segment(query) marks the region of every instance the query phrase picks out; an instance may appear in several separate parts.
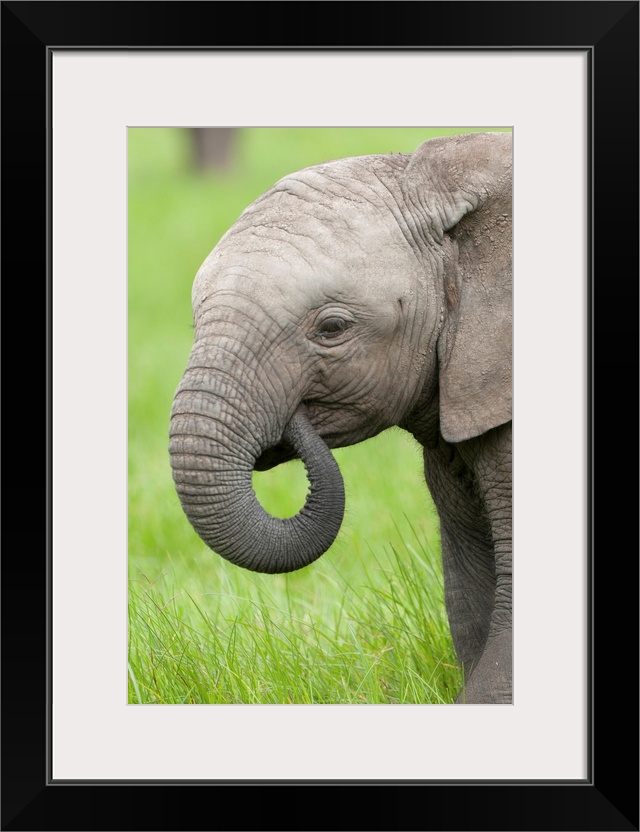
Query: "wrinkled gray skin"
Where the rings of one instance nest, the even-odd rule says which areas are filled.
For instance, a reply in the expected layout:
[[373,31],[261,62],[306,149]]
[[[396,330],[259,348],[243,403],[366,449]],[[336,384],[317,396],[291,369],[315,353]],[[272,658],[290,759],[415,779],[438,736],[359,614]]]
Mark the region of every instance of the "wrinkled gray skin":
[[[284,178],[246,209],[203,264],[193,285],[194,347],[173,404],[170,433],[171,466],[182,506],[195,530],[214,551],[242,567],[261,572],[288,572],[308,565],[330,547],[343,521],[344,495],[341,475],[329,449],[352,445],[397,424],[411,433],[423,447],[426,480],[440,517],[447,612],[455,646],[466,679],[459,703],[511,703],[512,692],[511,334],[512,330],[511,223],[512,150],[510,134],[475,133],[426,141],[412,155],[392,154],[343,159],[311,167]],[[269,468],[296,455],[304,461],[310,482],[308,501],[297,516],[282,521],[265,514],[252,489],[252,470]]]

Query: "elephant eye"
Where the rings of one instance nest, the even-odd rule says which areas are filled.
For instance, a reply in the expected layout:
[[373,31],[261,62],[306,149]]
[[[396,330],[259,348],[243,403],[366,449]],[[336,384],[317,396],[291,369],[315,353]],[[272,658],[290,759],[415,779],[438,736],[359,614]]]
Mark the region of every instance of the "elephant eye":
[[318,334],[324,338],[335,338],[345,331],[349,322],[342,318],[334,317],[327,319],[321,323],[318,329]]

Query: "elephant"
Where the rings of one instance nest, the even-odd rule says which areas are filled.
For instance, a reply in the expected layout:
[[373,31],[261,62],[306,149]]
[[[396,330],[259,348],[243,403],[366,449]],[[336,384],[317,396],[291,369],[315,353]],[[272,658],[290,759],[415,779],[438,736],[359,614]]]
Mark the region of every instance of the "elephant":
[[[410,433],[422,447],[425,479],[439,518],[447,618],[464,681],[456,704],[512,703],[512,141],[509,132],[473,132],[425,140],[414,152],[355,156],[317,164],[284,177],[247,207],[203,262],[192,286],[194,342],[187,366],[175,394],[170,417],[169,452],[173,478],[184,513],[201,539],[218,554],[243,568],[269,574],[307,567],[330,547],[341,527],[345,506],[344,482],[331,450],[358,443],[396,425]],[[303,460],[310,486],[306,502],[297,515],[282,520],[265,513],[252,488],[252,471],[269,469],[294,457]]]

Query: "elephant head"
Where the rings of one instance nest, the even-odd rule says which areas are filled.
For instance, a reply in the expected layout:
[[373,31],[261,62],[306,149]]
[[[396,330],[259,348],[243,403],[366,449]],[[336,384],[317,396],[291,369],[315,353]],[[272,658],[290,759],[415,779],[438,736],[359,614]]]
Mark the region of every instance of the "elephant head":
[[[304,169],[281,180],[244,211],[201,266],[193,285],[194,345],[171,411],[170,454],[174,480],[186,516],[205,543],[228,560],[257,572],[286,572],[306,566],[328,549],[339,531],[345,506],[342,478],[330,449],[355,444],[397,424],[411,431],[425,447],[442,439],[458,444],[511,420],[511,135],[500,133],[476,133],[428,140],[412,154],[376,155],[342,159]],[[251,474],[297,456],[303,460],[311,486],[306,503],[296,516],[283,520],[269,516],[256,500]]]

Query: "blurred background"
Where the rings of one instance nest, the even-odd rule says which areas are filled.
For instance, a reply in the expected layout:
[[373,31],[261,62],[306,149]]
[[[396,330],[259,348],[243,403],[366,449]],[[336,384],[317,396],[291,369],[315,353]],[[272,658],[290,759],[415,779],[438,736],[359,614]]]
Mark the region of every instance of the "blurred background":
[[[129,701],[140,703],[267,702],[364,702],[451,701],[459,683],[443,607],[437,518],[423,479],[421,450],[410,436],[396,427],[357,446],[334,451],[345,480],[347,507],[342,529],[334,545],[318,562],[300,572],[273,576],[257,575],[228,564],[202,544],[184,516],[173,486],[167,447],[171,401],[187,362],[192,342],[191,286],[199,266],[246,206],[284,175],[304,167],[340,157],[391,152],[411,152],[422,142],[434,136],[492,128],[444,129],[277,128],[195,130],[171,128],[137,128],[128,130],[128,213]],[[293,514],[303,503],[308,486],[302,464],[294,461],[253,477],[255,490],[267,510],[281,517]]]

